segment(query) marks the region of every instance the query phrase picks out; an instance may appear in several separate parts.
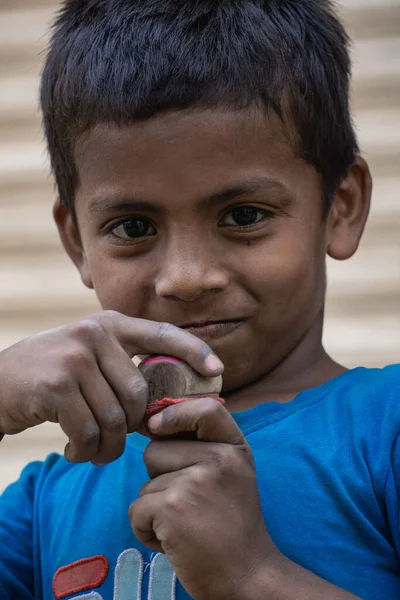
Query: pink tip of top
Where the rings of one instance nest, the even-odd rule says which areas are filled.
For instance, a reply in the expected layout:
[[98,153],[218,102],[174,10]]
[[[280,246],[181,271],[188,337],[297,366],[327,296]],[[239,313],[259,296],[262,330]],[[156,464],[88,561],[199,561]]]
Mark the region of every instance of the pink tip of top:
[[165,355],[156,355],[145,359],[141,364],[152,364],[164,362],[166,363],[179,364],[184,363],[184,361],[180,359],[173,357]]

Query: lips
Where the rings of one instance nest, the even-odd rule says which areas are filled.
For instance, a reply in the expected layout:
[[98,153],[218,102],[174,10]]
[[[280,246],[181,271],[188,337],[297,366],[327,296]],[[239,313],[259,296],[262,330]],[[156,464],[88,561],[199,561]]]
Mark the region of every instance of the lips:
[[201,323],[197,323],[181,326],[181,327],[196,336],[204,340],[218,339],[227,335],[233,332],[245,322],[245,319],[237,319],[239,320],[223,321],[212,321]]

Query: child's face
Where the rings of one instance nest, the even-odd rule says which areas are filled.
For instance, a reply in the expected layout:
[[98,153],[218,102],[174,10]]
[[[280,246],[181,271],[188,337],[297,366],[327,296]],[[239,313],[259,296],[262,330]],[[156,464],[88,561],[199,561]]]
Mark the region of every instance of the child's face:
[[[76,211],[83,251],[69,250],[86,284],[94,287],[103,308],[116,310],[130,316],[173,323],[179,326],[213,321],[242,320],[242,324],[227,334],[206,340],[226,365],[224,378],[226,391],[246,385],[270,371],[302,344],[320,346],[325,286],[325,261],[327,238],[319,178],[315,170],[297,157],[287,141],[277,116],[266,118],[255,112],[234,112],[222,110],[175,112],[127,127],[102,125],[81,137],[75,149],[80,183],[76,195]],[[67,238],[72,228],[64,223]]]

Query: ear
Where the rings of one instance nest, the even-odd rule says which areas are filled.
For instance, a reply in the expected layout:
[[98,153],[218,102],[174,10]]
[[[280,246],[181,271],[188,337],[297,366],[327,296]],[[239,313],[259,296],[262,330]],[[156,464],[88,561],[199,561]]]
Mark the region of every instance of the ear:
[[85,286],[91,289],[94,287],[86,257],[81,240],[77,223],[75,218],[70,209],[64,206],[57,200],[53,208],[53,216],[57,226],[62,243],[67,253],[79,271],[82,280]]
[[335,194],[328,218],[327,228],[328,240],[327,254],[336,260],[344,260],[350,258],[356,251],[360,242],[366,223],[369,214],[372,190],[372,180],[369,168],[365,160],[358,157],[341,183]]

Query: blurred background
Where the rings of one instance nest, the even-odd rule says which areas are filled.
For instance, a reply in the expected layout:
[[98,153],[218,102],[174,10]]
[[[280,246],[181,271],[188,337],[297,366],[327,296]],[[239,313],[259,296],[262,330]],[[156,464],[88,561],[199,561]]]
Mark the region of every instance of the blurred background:
[[[85,289],[72,265],[62,251],[51,213],[55,195],[42,135],[38,105],[39,76],[48,38],[48,29],[58,5],[57,0],[0,0],[0,350],[36,332],[71,322],[99,309],[93,293]],[[329,280],[325,345],[334,358],[350,367],[361,365],[378,367],[400,361],[400,11],[400,0],[341,0],[338,6],[353,39],[354,81],[353,104],[354,116],[363,152],[371,167],[375,182],[372,211],[366,233],[358,253],[352,260],[342,263],[329,262]],[[26,462],[43,458],[52,451],[62,452],[66,440],[56,425],[45,424],[30,431],[4,439],[0,448],[0,492],[10,482],[16,479]]]

